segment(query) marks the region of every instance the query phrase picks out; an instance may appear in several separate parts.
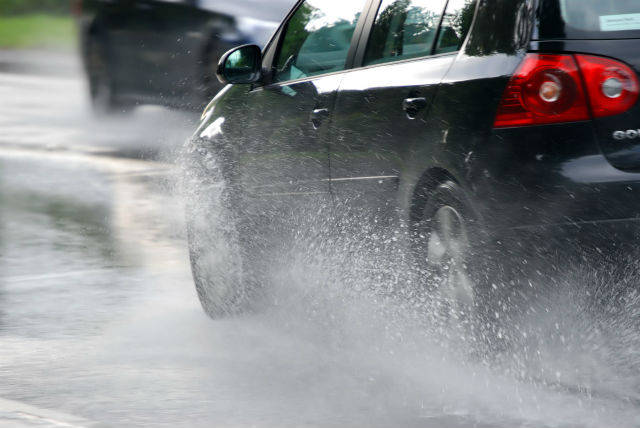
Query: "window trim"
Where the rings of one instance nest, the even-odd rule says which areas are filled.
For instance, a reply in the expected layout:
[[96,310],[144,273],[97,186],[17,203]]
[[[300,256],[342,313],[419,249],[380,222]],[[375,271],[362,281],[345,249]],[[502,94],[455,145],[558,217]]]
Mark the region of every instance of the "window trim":
[[261,86],[263,87],[280,86],[312,80],[316,78],[335,74],[342,73],[353,68],[354,58],[366,20],[369,15],[371,7],[377,0],[368,0],[360,1],[363,5],[362,11],[354,30],[345,62],[345,66],[342,70],[319,74],[296,79],[278,82],[274,81],[276,64],[275,63],[281,49],[288,25],[293,16],[303,4],[305,0],[299,0],[280,25],[274,36],[265,49],[265,54],[263,58],[263,71],[265,74],[265,78]]
[[367,16],[365,18],[365,24],[356,46],[352,66],[355,68],[362,68],[367,45],[368,45],[375,19],[377,16],[382,0],[374,0],[370,2],[370,6],[367,12]]
[[280,41],[283,32],[286,25],[304,0],[298,0],[280,23],[277,29],[263,50],[262,67],[263,78],[261,82],[253,85],[256,87],[261,87],[269,84],[272,80],[273,68],[272,64],[279,49]]
[[[446,2],[439,21],[438,26],[435,37],[433,43],[431,47],[430,56],[434,55],[436,52],[437,47],[438,43],[442,30],[442,25],[444,21],[445,16],[449,6],[450,0],[447,0]],[[466,39],[466,34],[465,37]]]
[[450,56],[457,56],[460,52],[460,50],[457,51],[440,53],[441,54],[428,55],[419,57],[409,58],[393,61],[371,64],[354,68],[354,70],[362,70],[381,67],[394,65],[398,64],[402,64],[427,60],[445,57]]
[[401,60],[375,64],[371,64],[366,66],[355,67],[348,69],[327,73],[320,75],[316,75],[288,81],[278,82],[273,82],[263,87],[255,88],[256,90],[266,88],[277,88],[294,84],[307,82],[321,78],[334,75],[351,73],[374,68],[382,67],[421,61],[449,57],[456,57],[461,51],[456,51],[454,52],[446,52],[427,56],[411,58],[406,58]]

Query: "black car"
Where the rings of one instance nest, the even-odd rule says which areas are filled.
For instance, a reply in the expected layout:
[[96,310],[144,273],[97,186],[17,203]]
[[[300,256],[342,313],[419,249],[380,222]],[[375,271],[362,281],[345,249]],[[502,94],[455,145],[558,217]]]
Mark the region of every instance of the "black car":
[[[193,196],[189,214],[190,249],[196,286],[207,313],[217,316],[244,308],[259,277],[269,269],[268,256],[297,247],[295,232],[291,243],[272,246],[265,236],[275,222],[286,225],[273,236],[305,227],[318,217],[334,218],[327,231],[349,230],[364,239],[387,236],[395,239],[379,239],[372,253],[390,252],[399,236],[427,271],[435,270],[439,290],[449,290],[456,306],[476,303],[481,288],[498,283],[485,277],[492,268],[480,261],[507,262],[510,254],[545,257],[560,271],[554,251],[575,241],[581,251],[602,254],[604,244],[618,245],[637,237],[640,208],[640,107],[638,103],[640,59],[640,2],[633,0],[306,0],[298,2],[265,48],[244,45],[223,55],[219,65],[219,78],[229,84],[208,106],[189,148],[194,169],[191,180],[202,185]],[[241,270],[258,265],[251,277],[232,282],[216,277],[206,254],[210,248],[205,239],[218,207],[201,202],[215,194],[217,205],[226,205],[237,226],[221,234],[238,242]]]
[[232,47],[244,43],[264,45],[293,4],[294,0],[277,0],[267,2],[256,0],[77,0],[74,9],[79,17],[82,54],[88,78],[90,93],[94,106],[101,111],[118,111],[137,104],[149,103],[201,110],[221,86],[215,77],[215,69],[220,55]]

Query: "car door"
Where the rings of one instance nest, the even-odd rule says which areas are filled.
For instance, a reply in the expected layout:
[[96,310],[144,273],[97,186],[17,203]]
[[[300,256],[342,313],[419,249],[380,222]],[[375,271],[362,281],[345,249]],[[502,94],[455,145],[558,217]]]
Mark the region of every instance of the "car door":
[[[447,0],[382,0],[370,11],[355,60],[356,68],[344,76],[337,97],[332,128],[330,156],[331,170],[331,186],[340,207],[348,212],[349,217],[356,215],[380,225],[396,224],[398,208],[405,206],[407,202],[401,200],[409,192],[402,192],[401,188],[417,181],[424,170],[432,161],[433,147],[447,138],[445,126],[430,119],[429,111],[440,84],[455,58],[461,40],[455,37],[455,46],[451,42],[460,20],[454,22],[450,13],[443,19]],[[450,0],[452,10],[462,0]]]
[[294,205],[306,207],[310,203],[323,203],[329,194],[329,157],[326,134],[339,84],[353,51],[353,40],[357,38],[357,26],[366,2],[362,0],[306,0],[300,2],[277,33],[276,40],[266,49],[264,68],[272,71],[266,85],[254,87],[247,95],[247,109],[245,118],[238,118],[245,123],[242,154],[239,159],[242,185],[253,197],[269,201],[270,205],[289,209]]

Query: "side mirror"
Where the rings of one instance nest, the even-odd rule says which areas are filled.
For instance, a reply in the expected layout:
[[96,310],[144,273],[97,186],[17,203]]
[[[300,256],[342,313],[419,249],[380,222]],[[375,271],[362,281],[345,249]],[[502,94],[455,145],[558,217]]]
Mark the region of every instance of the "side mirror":
[[233,49],[224,54],[221,58],[218,64],[217,73],[218,80],[224,84],[247,84],[254,83],[260,80],[262,76],[261,68],[262,66],[262,54],[260,48],[255,45],[245,45]]

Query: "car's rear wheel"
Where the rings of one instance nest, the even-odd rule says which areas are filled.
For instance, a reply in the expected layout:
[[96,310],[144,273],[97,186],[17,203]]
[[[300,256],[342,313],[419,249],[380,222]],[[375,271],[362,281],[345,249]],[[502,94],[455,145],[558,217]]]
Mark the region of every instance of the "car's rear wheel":
[[428,273],[423,284],[438,301],[436,307],[440,308],[441,314],[447,322],[454,322],[464,324],[472,324],[479,314],[478,310],[482,303],[482,286],[479,273],[481,262],[473,252],[480,237],[480,230],[477,219],[459,186],[452,181],[446,181],[436,186],[430,193],[422,209],[420,218],[413,225],[415,237],[414,248],[416,259],[421,266],[420,270]]
[[454,312],[461,313],[467,312],[473,307],[475,300],[475,290],[467,268],[467,259],[469,251],[469,241],[466,222],[462,214],[457,208],[450,205],[442,205],[437,208],[431,219],[432,223],[427,245],[427,262],[434,268],[439,289],[454,308]]

